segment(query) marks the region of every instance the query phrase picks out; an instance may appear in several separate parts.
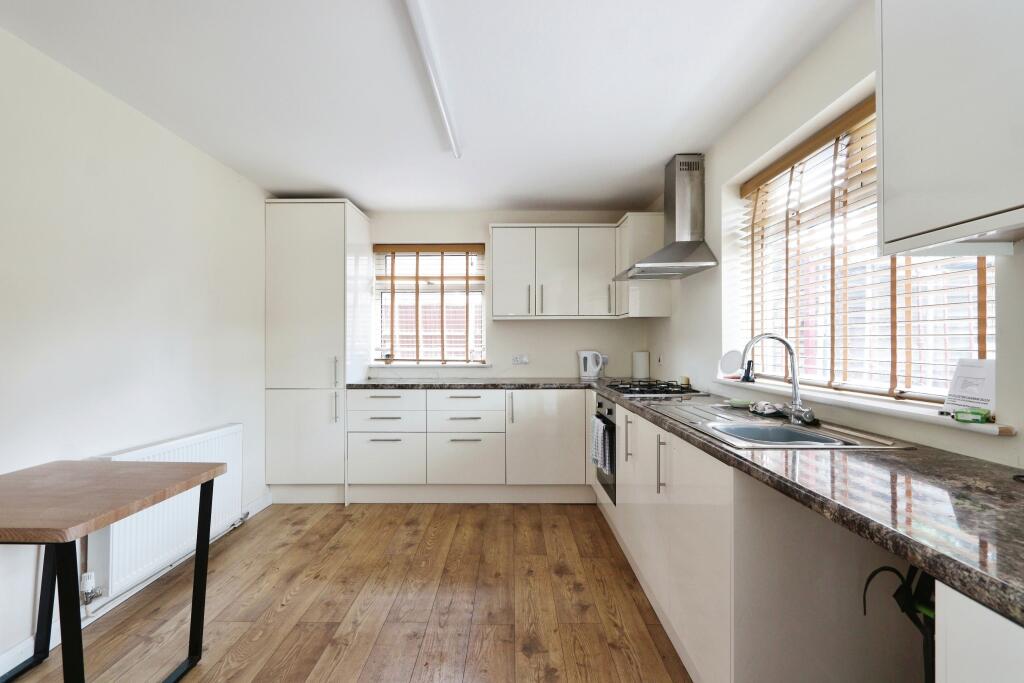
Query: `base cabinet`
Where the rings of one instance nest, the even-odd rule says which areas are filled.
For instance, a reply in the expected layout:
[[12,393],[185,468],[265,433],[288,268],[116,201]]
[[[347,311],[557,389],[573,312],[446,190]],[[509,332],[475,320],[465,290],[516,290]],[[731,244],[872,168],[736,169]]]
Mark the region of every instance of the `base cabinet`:
[[1024,671],[1024,628],[1010,621],[943,584],[936,582],[936,683],[972,683],[979,680],[988,683],[1008,683],[1020,681]]
[[266,391],[266,460],[268,484],[344,484],[345,428],[339,403],[343,400],[339,391],[310,389],[278,389]]
[[348,468],[349,484],[426,484],[426,439],[424,433],[349,433],[348,438]]
[[433,433],[427,435],[427,484],[505,484],[506,475],[505,466],[505,435],[501,433]]
[[513,390],[507,392],[506,421],[506,483],[514,484],[586,484],[585,430],[587,422],[585,418],[585,391],[581,389],[540,389],[536,390]]

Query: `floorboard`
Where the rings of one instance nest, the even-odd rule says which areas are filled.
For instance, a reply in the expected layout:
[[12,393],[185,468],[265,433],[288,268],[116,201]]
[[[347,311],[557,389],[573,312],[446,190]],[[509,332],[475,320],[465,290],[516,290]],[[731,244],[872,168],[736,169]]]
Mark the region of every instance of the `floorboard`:
[[[211,545],[203,659],[185,681],[359,681],[363,683],[557,681],[692,683],[601,513],[592,505],[449,504],[323,505],[274,505]],[[159,681],[186,656],[193,565],[189,561],[178,566],[85,629],[86,674],[90,681]],[[48,660],[20,680],[61,681],[60,651],[57,647]]]

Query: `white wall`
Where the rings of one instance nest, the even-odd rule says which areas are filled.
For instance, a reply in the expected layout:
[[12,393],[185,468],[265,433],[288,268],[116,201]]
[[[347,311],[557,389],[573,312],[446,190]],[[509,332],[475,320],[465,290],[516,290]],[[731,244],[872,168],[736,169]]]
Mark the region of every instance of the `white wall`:
[[[494,321],[488,318],[485,329],[489,368],[372,368],[371,376],[455,376],[578,377],[576,350],[596,349],[610,356],[606,376],[628,376],[631,371],[631,352],[646,348],[645,322],[639,319],[628,320]],[[488,211],[454,212],[380,212],[371,214],[371,235],[375,243],[432,242],[489,242],[488,224],[497,222],[522,223],[616,223],[624,212],[592,211]],[[510,356],[523,353],[529,355],[530,365],[512,366]],[[493,258],[488,249],[487,258]]]
[[[730,294],[735,292],[728,237],[735,225],[739,208],[738,185],[757,170],[873,90],[875,58],[873,1],[864,0],[847,19],[757,105],[747,113],[706,152],[706,238],[722,262],[722,266],[673,283],[673,317],[650,322],[648,333],[652,356],[652,373],[664,378],[688,374],[699,387],[724,390],[712,384],[721,354],[728,348],[741,348],[745,340],[739,332],[723,335],[723,324],[734,318],[730,311]],[[1012,293],[1024,287],[1024,255],[997,258],[997,339],[999,375],[997,398],[999,420],[1024,429],[1024,395],[1014,388],[1024,386],[1024,360],[1015,353],[1024,334],[1024,307],[1012,304]],[[984,437],[960,430],[828,406],[814,406],[821,417],[843,423],[1011,465],[1024,466],[1019,437]],[[763,394],[746,393],[746,397],[764,398]],[[728,392],[737,396],[744,393],[734,388]]]
[[[243,502],[250,502],[264,494],[264,284],[263,191],[150,120],[6,32],[0,31],[0,77],[4,90],[0,128],[0,473],[58,459],[81,459],[238,421],[244,425],[245,455]],[[0,546],[0,654],[33,634],[38,553],[34,547]]]

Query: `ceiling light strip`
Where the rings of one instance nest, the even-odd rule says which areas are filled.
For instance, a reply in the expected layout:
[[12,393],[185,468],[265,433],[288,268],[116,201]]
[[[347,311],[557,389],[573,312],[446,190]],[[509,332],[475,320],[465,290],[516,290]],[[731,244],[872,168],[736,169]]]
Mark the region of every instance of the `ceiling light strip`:
[[450,146],[453,156],[457,159],[461,158],[461,151],[455,131],[453,121],[446,100],[434,52],[429,37],[425,22],[421,0],[404,0],[428,76],[449,141]]

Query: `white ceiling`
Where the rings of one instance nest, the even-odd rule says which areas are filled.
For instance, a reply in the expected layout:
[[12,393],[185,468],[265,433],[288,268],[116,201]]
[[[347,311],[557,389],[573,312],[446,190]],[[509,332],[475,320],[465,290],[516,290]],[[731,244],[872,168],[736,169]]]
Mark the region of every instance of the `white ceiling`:
[[450,153],[402,0],[94,0],[5,0],[0,3],[0,25],[117,96],[277,195],[341,194],[372,210],[503,208],[644,208],[660,191],[663,164],[674,152],[705,151],[715,137],[757,100],[849,12],[856,0],[422,0],[464,156],[456,161]]

